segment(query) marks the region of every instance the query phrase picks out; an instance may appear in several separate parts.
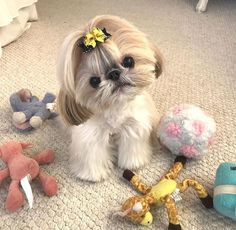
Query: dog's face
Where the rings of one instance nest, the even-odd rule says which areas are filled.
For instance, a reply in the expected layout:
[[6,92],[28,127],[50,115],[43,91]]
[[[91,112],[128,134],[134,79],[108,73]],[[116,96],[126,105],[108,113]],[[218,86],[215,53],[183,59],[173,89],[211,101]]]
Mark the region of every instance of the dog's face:
[[[86,118],[91,113],[95,114],[99,112],[121,104],[125,104],[132,99],[138,94],[142,93],[142,90],[153,82],[156,77],[160,75],[162,66],[160,55],[156,48],[147,38],[144,34],[124,20],[113,16],[99,16],[89,22],[84,31],[75,33],[67,38],[64,43],[64,50],[61,55],[61,60],[59,63],[59,74],[63,95],[59,96],[62,100],[58,102],[62,113],[67,110],[70,115],[82,112]],[[95,27],[105,29],[112,35],[105,42],[97,45],[91,52],[85,53],[78,45],[78,41],[89,31]],[[74,108],[70,109],[71,102],[68,103],[69,98],[75,100],[74,107],[76,103],[77,109]],[[68,106],[65,109],[61,106]],[[63,97],[67,98],[67,105],[66,101]]]

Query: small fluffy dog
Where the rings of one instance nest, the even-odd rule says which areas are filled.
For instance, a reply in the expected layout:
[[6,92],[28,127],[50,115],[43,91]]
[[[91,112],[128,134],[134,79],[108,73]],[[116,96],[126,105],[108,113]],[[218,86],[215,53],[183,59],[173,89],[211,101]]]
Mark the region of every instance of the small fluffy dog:
[[114,159],[118,158],[118,165],[122,168],[136,169],[148,163],[152,151],[151,144],[152,131],[157,129],[158,117],[154,104],[149,94],[145,91],[162,72],[162,61],[160,53],[153,43],[141,32],[127,21],[116,16],[105,15],[96,17],[87,24],[83,30],[75,32],[66,37],[62,46],[58,63],[58,75],[61,87],[58,98],[58,104],[60,113],[67,124],[71,125],[72,139],[70,150],[70,164],[72,172],[78,178],[91,181],[99,181],[107,177],[113,164]]

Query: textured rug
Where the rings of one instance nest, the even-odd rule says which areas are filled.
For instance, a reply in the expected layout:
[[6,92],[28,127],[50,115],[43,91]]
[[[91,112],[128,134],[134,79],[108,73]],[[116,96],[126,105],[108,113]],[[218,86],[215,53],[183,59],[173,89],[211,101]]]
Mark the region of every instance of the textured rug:
[[[15,42],[4,48],[3,57],[0,62],[0,144],[10,139],[32,142],[34,147],[26,152],[30,155],[46,147],[52,147],[56,152],[56,162],[43,168],[58,179],[59,191],[57,196],[49,198],[44,195],[40,186],[36,181],[32,185],[35,201],[33,209],[29,209],[27,203],[18,211],[12,214],[5,211],[4,205],[10,180],[5,181],[0,188],[0,229],[69,229],[97,229],[117,230],[144,229],[125,220],[111,217],[111,211],[120,204],[128,197],[136,193],[121,177],[122,171],[116,167],[108,180],[104,182],[95,184],[79,181],[70,175],[68,167],[68,149],[69,137],[61,133],[57,120],[45,122],[41,129],[27,134],[18,133],[12,125],[11,118],[12,114],[8,100],[10,94],[22,88],[29,88],[37,95],[42,97],[46,91],[59,92],[55,74],[55,62],[59,46],[68,33],[80,27],[91,18],[98,14],[115,14],[126,18],[154,39],[165,57],[165,72],[152,87],[152,94],[161,115],[168,108],[179,103],[192,103],[200,106],[215,118],[217,125],[217,141],[206,156],[201,160],[188,163],[185,170],[181,173],[180,179],[190,176],[197,178],[212,193],[215,172],[220,163],[226,161],[236,161],[236,31],[236,1],[230,0],[221,0],[209,1],[208,10],[205,14],[198,14],[193,10],[198,1],[188,0],[122,0],[118,1],[102,0],[98,1],[74,0],[67,1],[59,0],[40,0],[38,4],[39,21],[32,24],[31,28]],[[213,210],[209,211],[203,208],[192,190],[183,195],[183,201],[178,203],[178,207],[183,229],[189,230],[236,229],[236,223],[219,215]],[[158,148],[154,154],[151,163],[146,167],[138,172],[145,182],[153,185],[171,165],[174,157]],[[168,223],[165,211],[161,208],[153,208],[154,224],[147,229],[165,229]]]

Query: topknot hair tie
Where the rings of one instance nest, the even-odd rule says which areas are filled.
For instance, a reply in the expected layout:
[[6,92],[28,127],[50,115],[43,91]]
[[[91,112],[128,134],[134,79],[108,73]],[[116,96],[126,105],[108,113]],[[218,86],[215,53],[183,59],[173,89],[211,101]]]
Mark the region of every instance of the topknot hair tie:
[[105,28],[101,30],[102,29],[98,28],[94,27],[91,32],[87,32],[85,36],[82,37],[80,42],[78,46],[82,48],[84,53],[90,52],[100,43],[104,43],[110,36],[111,38],[111,34],[108,33]]

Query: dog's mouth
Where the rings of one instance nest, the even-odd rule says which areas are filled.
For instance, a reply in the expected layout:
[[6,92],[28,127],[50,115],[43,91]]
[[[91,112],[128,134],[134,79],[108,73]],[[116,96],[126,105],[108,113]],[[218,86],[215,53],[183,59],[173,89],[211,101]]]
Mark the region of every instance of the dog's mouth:
[[113,94],[116,92],[122,91],[120,90],[127,87],[134,87],[134,85],[128,82],[120,82],[116,84],[112,91],[112,95]]

